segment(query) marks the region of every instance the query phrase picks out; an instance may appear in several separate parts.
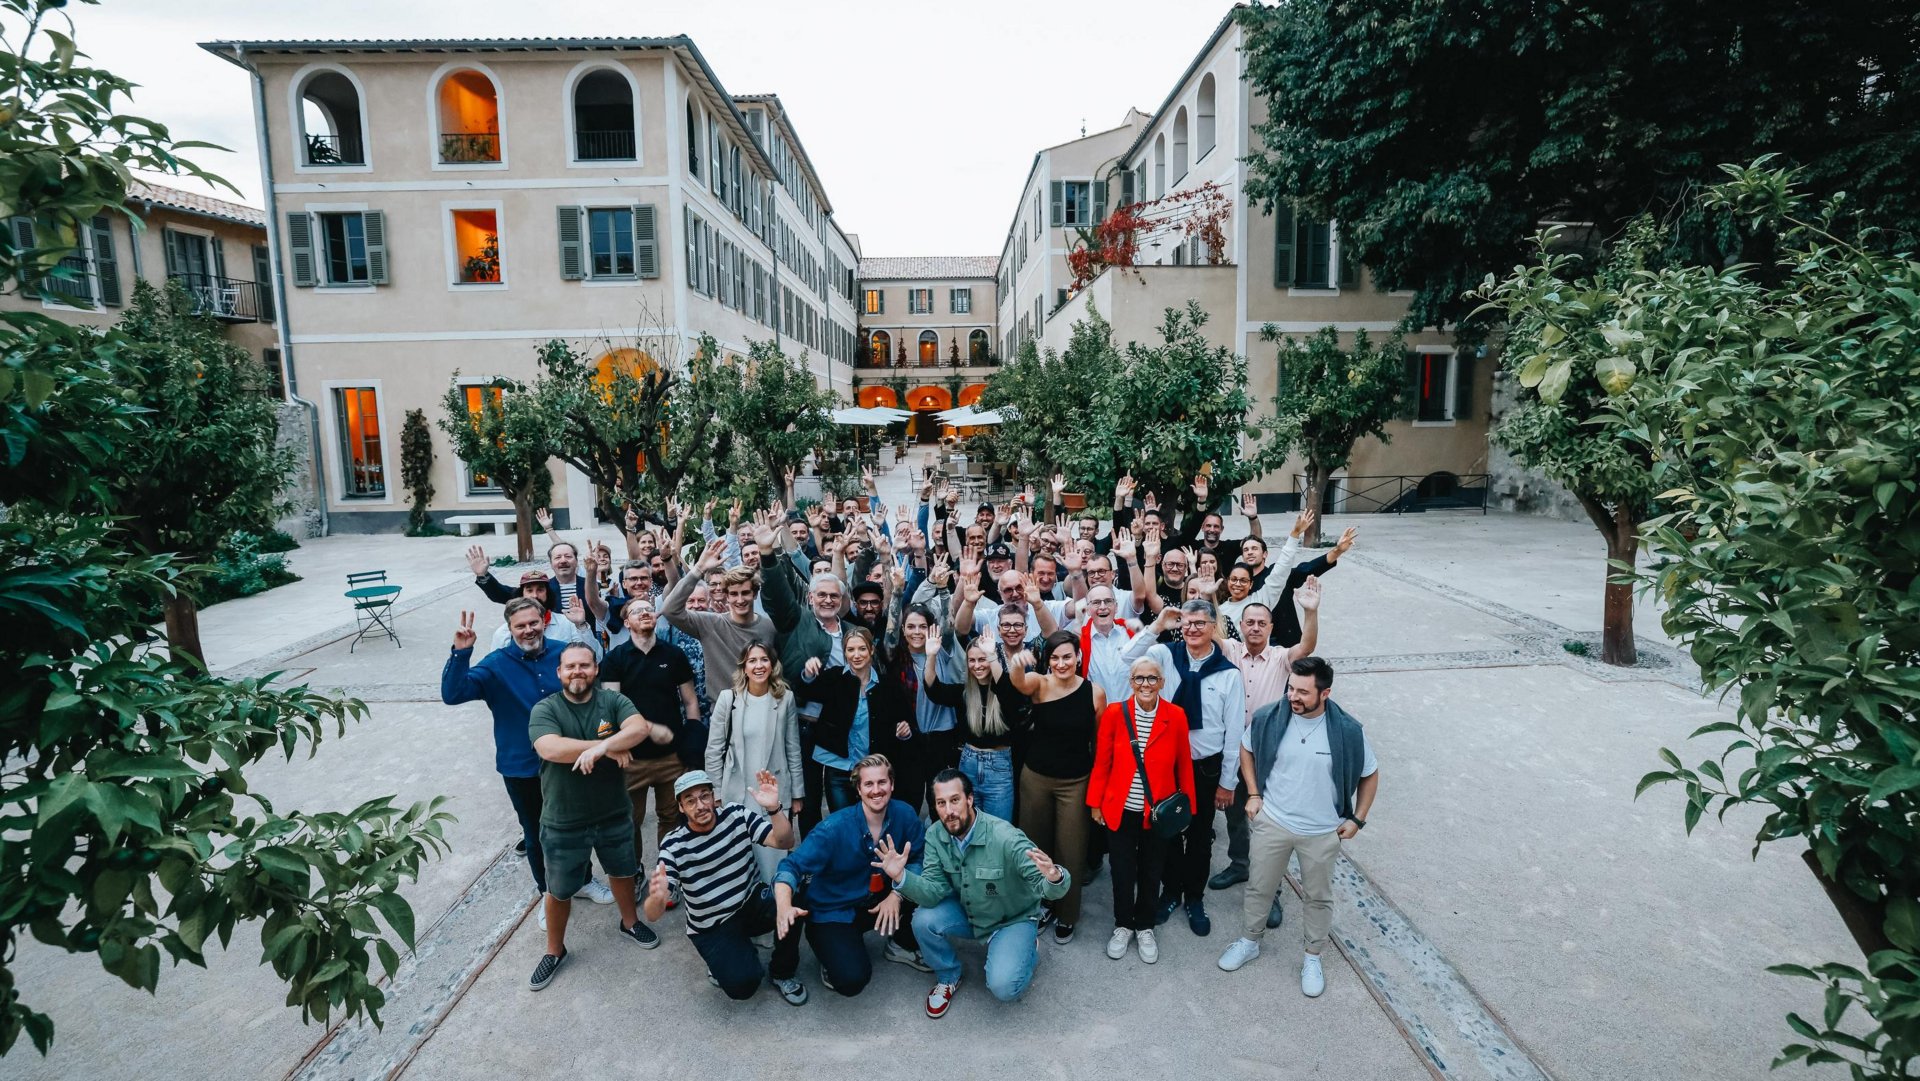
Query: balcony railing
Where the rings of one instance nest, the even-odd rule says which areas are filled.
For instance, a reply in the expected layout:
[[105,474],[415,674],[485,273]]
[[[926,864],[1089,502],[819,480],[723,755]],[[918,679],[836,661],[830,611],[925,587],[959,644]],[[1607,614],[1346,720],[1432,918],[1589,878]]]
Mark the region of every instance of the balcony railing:
[[308,134],[306,147],[307,164],[311,166],[328,165],[364,165],[366,160],[359,136],[325,135]]
[[[1348,476],[1331,479],[1321,495],[1321,513],[1403,513],[1448,509],[1477,509],[1486,514],[1489,474],[1438,472],[1422,475],[1388,475]],[[1305,475],[1295,474],[1295,500],[1304,500],[1307,486]]]
[[495,133],[440,133],[440,159],[442,163],[457,164],[498,162],[500,158],[500,136]]
[[869,370],[895,370],[953,368],[979,368],[999,366],[999,359],[990,353],[979,357],[954,359],[949,356],[933,360],[909,359],[876,362],[869,357],[864,357],[858,360],[856,367]]
[[84,255],[70,255],[58,261],[55,271],[44,276],[39,283],[44,293],[84,306],[93,306],[95,300],[88,262]]
[[263,283],[196,273],[176,273],[168,276],[182,284],[192,301],[195,315],[209,315],[222,322],[239,323],[263,321],[260,313],[268,307],[261,302],[262,291],[269,287]]
[[575,158],[582,161],[630,161],[636,159],[636,145],[635,134],[631,129],[606,131],[576,131],[575,136]]

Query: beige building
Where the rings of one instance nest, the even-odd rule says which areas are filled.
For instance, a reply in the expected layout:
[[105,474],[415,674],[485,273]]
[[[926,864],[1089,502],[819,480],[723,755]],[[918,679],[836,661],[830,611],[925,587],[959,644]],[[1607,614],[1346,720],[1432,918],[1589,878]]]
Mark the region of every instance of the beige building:
[[[1338,225],[1285,211],[1265,215],[1245,201],[1246,163],[1267,110],[1245,83],[1242,32],[1229,11],[1150,120],[1129,128],[1133,135],[1103,172],[1112,207],[1138,200],[1151,225],[1139,232],[1138,267],[1108,270],[1076,290],[1070,275],[1056,287],[1064,302],[1049,310],[1036,335],[1044,347],[1064,349],[1074,321],[1084,318],[1090,303],[1114,324],[1117,341],[1155,341],[1164,309],[1197,300],[1209,316],[1208,337],[1248,357],[1256,414],[1270,413],[1284,354],[1280,346],[1263,340],[1263,327],[1301,338],[1333,325],[1346,341],[1362,330],[1375,337],[1392,332],[1407,312],[1406,296],[1379,291],[1341,252]],[[1326,495],[1325,510],[1374,512],[1412,498],[1481,498],[1487,466],[1487,423],[1493,364],[1478,351],[1457,351],[1448,335],[1430,330],[1406,336],[1404,415],[1387,426],[1390,442],[1363,440]],[[1295,460],[1252,485],[1268,510],[1296,507],[1303,462]],[[1001,334],[1021,336],[1032,310],[1002,305]],[[1211,235],[1190,227],[1208,216],[1219,226]],[[1031,179],[1021,205],[1024,215],[1036,189]],[[1224,216],[1205,213],[1209,205],[1224,208]]]
[[[78,325],[107,326],[119,321],[137,279],[164,288],[169,280],[179,280],[199,311],[226,325],[228,339],[262,361],[277,388],[282,364],[277,346],[275,297],[266,281],[269,262],[264,213],[253,207],[135,179],[129,186],[127,205],[132,218],[101,214],[81,232],[79,251],[63,260],[55,272],[36,284],[0,295],[0,310],[32,310]],[[20,249],[35,246],[32,222],[17,216],[8,221],[9,239]]]
[[1119,158],[1152,118],[1130,109],[1120,126],[1038,151],[1026,179],[1000,255],[998,278],[999,303],[997,314],[1003,356],[1012,357],[1024,342],[1041,340],[1051,315],[1065,302],[1073,277],[1066,258],[1084,234],[1126,198],[1115,182],[1120,173]]
[[856,404],[909,409],[916,413],[906,432],[908,439],[924,442],[935,440],[943,430],[931,413],[974,403],[984,389],[986,379],[1000,362],[995,332],[998,303],[995,257],[867,257],[859,262],[860,331],[865,348],[856,360],[854,375]]
[[[557,337],[611,365],[674,365],[706,333],[730,356],[768,338],[805,361],[821,384],[851,395],[856,248],[832,220],[833,209],[784,107],[775,95],[731,96],[689,38],[215,42],[202,47],[250,72],[271,229],[269,235],[288,392],[315,407],[319,416],[321,484],[329,529],[348,532],[398,529],[409,499],[398,478],[399,424],[416,407],[437,421],[447,388],[462,383],[474,408],[491,380],[531,378],[537,346]],[[435,517],[509,512],[499,492],[459,462],[435,426]],[[594,493],[582,475],[556,466],[555,516],[570,525],[589,520]]]

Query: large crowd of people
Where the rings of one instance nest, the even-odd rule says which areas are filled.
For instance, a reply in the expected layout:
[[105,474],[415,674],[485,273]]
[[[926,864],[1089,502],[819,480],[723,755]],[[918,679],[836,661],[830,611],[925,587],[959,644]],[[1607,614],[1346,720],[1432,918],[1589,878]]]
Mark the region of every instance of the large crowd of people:
[[[1356,541],[1351,528],[1327,551],[1296,564],[1311,510],[1272,549],[1250,496],[1240,504],[1248,535],[1228,540],[1204,475],[1193,483],[1197,511],[1179,518],[1122,477],[1109,514],[1069,518],[1060,499],[1065,484],[964,510],[959,493],[932,476],[911,505],[885,506],[870,475],[860,496],[796,506],[788,476],[784,501],[758,509],[669,506],[663,525],[629,513],[621,561],[603,544],[566,540],[543,510],[549,572],[527,571],[513,589],[496,579],[481,548],[468,552],[478,588],[505,609],[488,651],[476,659],[476,614],[463,612],[441,680],[444,702],[485,701],[492,718],[496,765],[519,823],[547,944],[529,986],[544,989],[569,957],[565,938],[575,897],[617,906],[619,934],[648,950],[660,943],[651,925],[677,906],[711,982],[733,1000],[750,998],[764,982],[794,1006],[809,998],[798,969],[803,938],[829,992],[857,996],[873,976],[867,931],[883,937],[880,957],[931,974],[926,1015],[944,1017],[963,982],[956,940],[985,943],[985,989],[1001,1001],[1021,998],[1032,984],[1044,937],[1060,948],[1075,940],[1088,882],[1109,865],[1114,918],[1106,956],[1158,961],[1157,933],[1179,913],[1193,936],[1212,934],[1207,896],[1239,888],[1238,932],[1217,963],[1232,972],[1258,957],[1267,931],[1282,924],[1281,884],[1297,855],[1304,894],[1302,993],[1320,995],[1339,847],[1365,826],[1379,784],[1375,757],[1360,724],[1332,700],[1333,668],[1316,655],[1324,578]],[[1228,864],[1212,868],[1216,822],[1225,816]],[[641,828],[650,806],[657,822],[650,845]]]

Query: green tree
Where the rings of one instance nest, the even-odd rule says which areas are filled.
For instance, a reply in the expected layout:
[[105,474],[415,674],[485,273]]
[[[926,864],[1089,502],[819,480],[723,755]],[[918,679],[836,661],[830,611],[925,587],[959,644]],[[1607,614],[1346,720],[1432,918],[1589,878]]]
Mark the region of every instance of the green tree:
[[1760,167],[1728,168],[1734,179],[1698,199],[1698,212],[1734,216],[1745,230],[1777,238],[1781,255],[1773,266],[1672,265],[1596,282],[1568,281],[1563,260],[1546,256],[1519,270],[1501,290],[1516,326],[1562,328],[1546,378],[1562,363],[1611,391],[1595,421],[1650,459],[1664,513],[1641,527],[1653,558],[1641,581],[1664,601],[1663,626],[1689,650],[1709,691],[1725,692],[1737,716],[1693,733],[1713,740],[1718,753],[1688,769],[1671,749],[1639,786],[1677,783],[1686,789],[1684,824],[1690,832],[1706,812],[1755,805],[1766,810],[1755,844],[1794,843],[1860,945],[1866,963],[1782,964],[1771,971],[1823,982],[1827,1007],[1819,1018],[1788,1017],[1797,1037],[1775,1062],[1846,1062],[1855,1078],[1907,1078],[1920,1058],[1920,774],[1920,482],[1920,371],[1920,262],[1863,243],[1834,200],[1810,214],[1786,171]]
[[501,378],[480,388],[480,409],[472,410],[467,393],[472,387],[458,383],[457,372],[443,399],[439,428],[448,436],[456,457],[475,473],[490,480],[514,506],[516,530],[516,559],[522,563],[533,560],[533,512],[544,503],[551,477],[548,464],[553,455],[554,421],[542,402],[519,383]]
[[774,340],[749,343],[749,352],[743,363],[720,366],[714,374],[724,382],[719,408],[720,421],[736,435],[736,446],[744,459],[716,476],[708,494],[732,496],[749,506],[758,506],[781,482],[787,469],[797,469],[811,452],[823,463],[849,440],[848,429],[834,423],[831,412],[838,406],[833,393],[818,384],[803,359],[787,358]]
[[[124,516],[127,540],[145,553],[175,552],[193,564],[208,564],[229,535],[241,531],[261,535],[271,531],[283,503],[280,494],[294,463],[292,451],[277,447],[278,418],[274,400],[267,395],[265,369],[242,348],[228,340],[219,322],[195,312],[195,303],[176,280],[164,293],[139,280],[119,327],[129,371],[120,381],[123,395],[147,411],[139,451],[117,461],[101,477],[111,488],[110,505]],[[201,577],[189,573],[186,585],[164,604],[169,645],[176,653],[203,660],[197,621]]]
[[[1303,342],[1287,337],[1278,353],[1274,427],[1278,435],[1263,461],[1275,465],[1294,448],[1307,462],[1306,507],[1319,507],[1329,476],[1349,464],[1354,444],[1368,435],[1389,442],[1383,426],[1394,417],[1401,396],[1403,343],[1397,335],[1387,337],[1376,347],[1364,331],[1356,333],[1351,350],[1342,348],[1337,330],[1328,326]],[[1320,524],[1317,516],[1303,541],[1310,546],[1320,543]],[[1262,332],[1264,340],[1273,341],[1279,336],[1270,324]]]
[[402,433],[402,479],[411,496],[407,536],[437,535],[440,531],[433,526],[428,511],[434,492],[431,476],[433,453],[430,429],[423,409],[407,410]]
[[1027,476],[1048,477],[1065,468],[1067,448],[1061,444],[1060,435],[1085,432],[1091,420],[1093,391],[1120,369],[1121,355],[1113,340],[1111,325],[1090,302],[1087,317],[1072,324],[1066,351],[1047,350],[1043,357],[1031,339],[1023,343],[1013,360],[990,374],[978,405],[982,410],[1010,408],[1017,418],[1002,424],[991,438],[997,452]]
[[[268,804],[249,792],[248,767],[274,751],[288,755],[365,714],[364,706],[258,680],[218,680],[184,652],[157,649],[150,617],[206,569],[165,543],[183,525],[137,521],[150,504],[125,473],[152,462],[174,428],[193,419],[155,413],[145,397],[173,377],[144,368],[169,351],[118,326],[103,333],[57,322],[35,309],[0,313],[0,622],[0,847],[0,1055],[26,1037],[44,1053],[54,1038],[54,1019],[32,1009],[13,968],[25,935],[72,953],[97,953],[100,965],[132,986],[155,990],[163,957],[201,965],[210,939],[227,946],[241,924],[258,923],[263,959],[288,986],[287,1002],[309,1019],[379,1013],[385,995],[369,981],[376,953],[390,974],[400,959],[373,916],[410,945],[414,914],[397,890],[443,842],[438,802],[401,809],[382,796],[343,812],[308,812]],[[34,289],[74,250],[80,225],[102,212],[124,215],[129,167],[204,177],[176,156],[183,147],[159,124],[120,112],[130,84],[85,62],[61,0],[3,0],[0,11],[0,207],[27,223],[34,245],[0,244],[0,290]],[[151,320],[165,319],[165,300],[148,297]],[[227,380],[216,355],[206,379]]]
[[1223,494],[1252,480],[1267,468],[1274,451],[1264,443],[1273,421],[1254,421],[1247,388],[1248,370],[1245,358],[1226,347],[1209,344],[1203,329],[1209,316],[1191,300],[1185,308],[1167,308],[1160,329],[1161,342],[1151,346],[1128,343],[1117,366],[1095,381],[1071,386],[1071,393],[1091,400],[1080,426],[1053,431],[1047,447],[1064,465],[1069,481],[1089,491],[1110,491],[1120,476],[1130,473],[1142,491],[1156,493],[1162,504],[1191,514],[1196,508],[1191,484],[1210,465],[1212,490]]
[[1585,223],[1587,237],[1609,237],[1650,207],[1680,207],[1665,243],[1676,256],[1762,258],[1741,235],[1682,196],[1714,176],[1713,165],[1775,151],[1804,166],[1803,183],[1820,195],[1846,189],[1892,251],[1920,245],[1920,7],[1874,0],[1729,4],[1580,0],[1558,4],[1491,4],[1469,0],[1371,0],[1358,4],[1287,0],[1241,8],[1249,88],[1268,105],[1249,167],[1248,195],[1267,208],[1290,201],[1315,217],[1339,221],[1342,251],[1367,265],[1378,287],[1415,290],[1408,324],[1448,326],[1473,311],[1462,294],[1529,257],[1529,238],[1546,221]]

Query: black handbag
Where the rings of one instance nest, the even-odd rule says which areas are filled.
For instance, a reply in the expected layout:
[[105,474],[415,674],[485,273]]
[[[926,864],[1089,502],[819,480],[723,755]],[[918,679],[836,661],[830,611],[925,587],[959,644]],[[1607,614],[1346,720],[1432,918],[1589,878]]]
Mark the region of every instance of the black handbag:
[[1143,754],[1133,721],[1134,703],[1130,701],[1123,707],[1123,715],[1127,723],[1130,747],[1133,751],[1147,803],[1151,809],[1151,830],[1156,836],[1167,839],[1178,836],[1187,829],[1193,818],[1192,806],[1186,794],[1177,790],[1157,803],[1153,799],[1150,777],[1145,766]]

